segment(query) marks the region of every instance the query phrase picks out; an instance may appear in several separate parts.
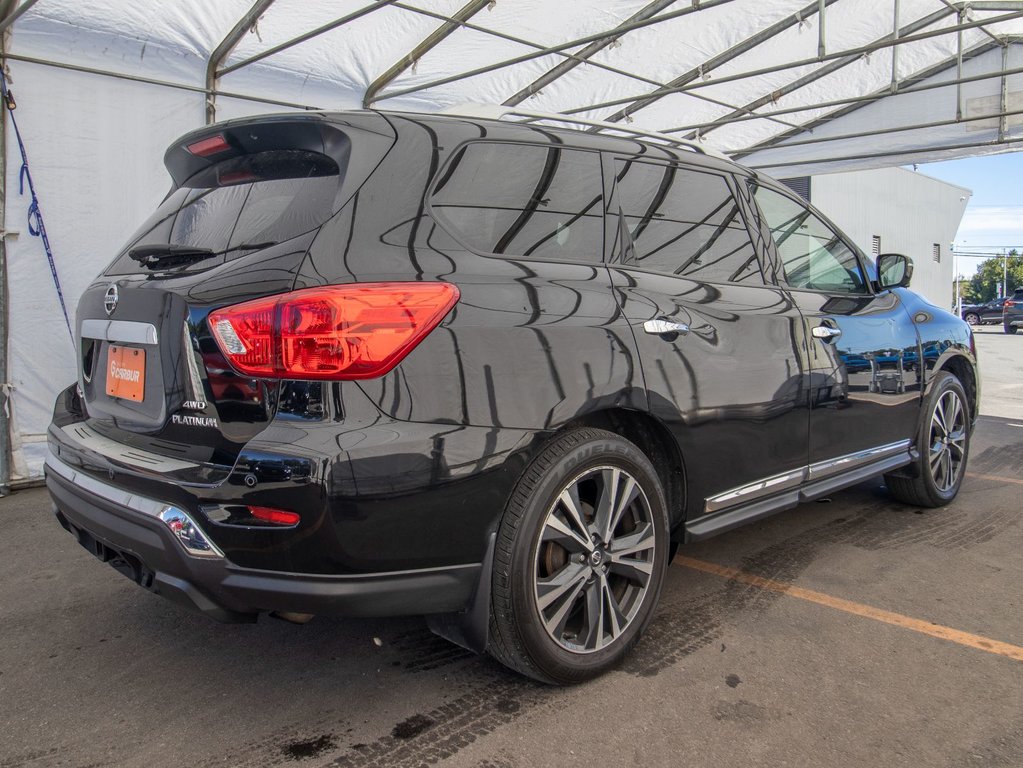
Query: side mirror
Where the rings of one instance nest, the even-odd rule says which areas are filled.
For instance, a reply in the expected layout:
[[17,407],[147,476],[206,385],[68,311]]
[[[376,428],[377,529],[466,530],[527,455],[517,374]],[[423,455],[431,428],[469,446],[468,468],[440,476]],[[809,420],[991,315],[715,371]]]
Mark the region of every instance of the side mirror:
[[909,286],[913,272],[913,264],[911,259],[906,255],[889,253],[878,256],[877,260],[878,288],[882,290]]

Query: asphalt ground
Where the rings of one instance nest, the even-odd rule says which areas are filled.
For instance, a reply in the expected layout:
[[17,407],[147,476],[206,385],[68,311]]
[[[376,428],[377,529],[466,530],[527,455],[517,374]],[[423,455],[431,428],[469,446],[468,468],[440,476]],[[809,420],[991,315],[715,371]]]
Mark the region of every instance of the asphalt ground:
[[985,330],[978,337],[986,393],[967,478],[955,504],[935,511],[904,506],[891,499],[879,479],[682,550],[670,570],[656,618],[624,667],[586,685],[561,690],[534,684],[432,636],[419,619],[344,620],[319,617],[303,627],[267,618],[254,625],[219,625],[153,596],[85,553],[54,521],[43,489],[24,490],[0,501],[0,766],[135,766],[160,767],[265,766],[532,768],[538,766],[1000,766],[1023,767],[1023,422],[1014,410],[1013,380],[1023,382],[1023,335],[1008,337]]

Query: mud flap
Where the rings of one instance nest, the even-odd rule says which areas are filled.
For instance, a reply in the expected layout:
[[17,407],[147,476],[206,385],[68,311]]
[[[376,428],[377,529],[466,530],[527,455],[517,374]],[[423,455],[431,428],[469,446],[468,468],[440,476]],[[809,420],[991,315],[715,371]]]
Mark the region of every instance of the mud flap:
[[428,627],[435,634],[457,645],[479,654],[485,653],[488,643],[493,565],[497,533],[490,534],[478,581],[474,595],[466,610],[458,613],[434,614],[426,617]]

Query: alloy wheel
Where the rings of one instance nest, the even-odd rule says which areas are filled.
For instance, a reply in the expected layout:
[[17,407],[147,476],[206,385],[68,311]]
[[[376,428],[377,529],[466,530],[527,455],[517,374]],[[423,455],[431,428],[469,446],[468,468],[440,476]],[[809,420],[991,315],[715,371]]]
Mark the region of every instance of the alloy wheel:
[[563,488],[548,511],[535,549],[533,588],[536,608],[547,634],[562,648],[575,653],[592,653],[607,647],[622,635],[639,613],[650,584],[655,562],[656,528],[647,496],[635,478],[621,467],[601,466],[578,475]]
[[931,418],[929,462],[933,480],[938,490],[945,493],[956,486],[962,469],[966,442],[966,410],[957,392],[949,390],[943,393],[937,401]]

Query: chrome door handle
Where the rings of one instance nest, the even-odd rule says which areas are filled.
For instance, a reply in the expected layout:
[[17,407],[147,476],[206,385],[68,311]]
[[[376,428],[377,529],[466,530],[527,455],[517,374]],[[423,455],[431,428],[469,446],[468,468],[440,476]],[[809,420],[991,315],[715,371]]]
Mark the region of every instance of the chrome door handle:
[[825,342],[833,341],[842,335],[842,331],[839,329],[824,325],[820,325],[812,328],[812,336]]
[[660,318],[656,318],[644,322],[643,328],[646,333],[657,335],[677,334],[686,335],[690,332],[689,324]]

